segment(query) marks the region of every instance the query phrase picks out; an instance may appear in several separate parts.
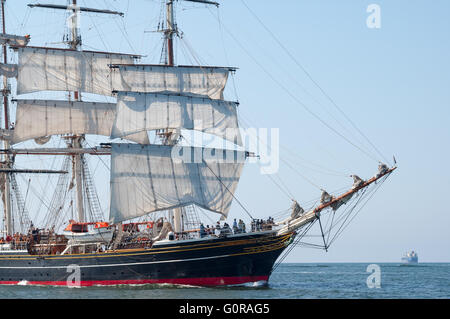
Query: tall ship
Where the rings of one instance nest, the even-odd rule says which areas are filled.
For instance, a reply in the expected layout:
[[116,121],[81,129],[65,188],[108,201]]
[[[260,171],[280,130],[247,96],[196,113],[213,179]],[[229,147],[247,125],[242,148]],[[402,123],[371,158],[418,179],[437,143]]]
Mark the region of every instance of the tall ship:
[[[164,17],[159,30],[163,35],[163,54],[159,64],[141,64],[141,55],[85,50],[78,23],[80,14],[124,15],[120,12],[82,7],[74,0],[61,4],[29,4],[30,10],[57,10],[68,13],[72,24],[64,38],[65,47],[30,46],[33,35],[14,35],[6,33],[5,0],[1,0],[3,62],[0,67],[3,82],[0,183],[4,216],[0,245],[0,284],[16,284],[74,286],[149,284],[165,284],[211,286],[234,285],[268,280],[273,271],[294,247],[301,246],[314,224],[321,230],[320,247],[326,250],[357,212],[397,167],[379,163],[377,174],[365,179],[355,176],[346,190],[335,193],[322,190],[319,200],[306,208],[294,199],[287,203],[291,208],[278,218],[256,218],[238,199],[236,194],[243,167],[249,158],[258,158],[258,154],[246,149],[241,137],[236,102],[224,100],[224,92],[228,78],[238,68],[198,65],[176,65],[173,40],[180,35],[174,16],[174,0],[163,1]],[[56,186],[42,185],[42,191],[51,199],[40,207],[38,217],[31,219],[27,206],[28,193],[32,191],[28,176],[55,176]],[[186,144],[183,136],[185,131],[209,134],[225,141],[222,148]],[[90,164],[94,158],[108,167],[108,178],[95,178]],[[227,219],[233,202],[242,207],[242,217],[232,221]],[[103,203],[95,191],[98,185],[111,190],[109,203]],[[190,0],[188,2],[219,6],[214,1]],[[88,139],[93,136],[105,139],[97,144]],[[16,56],[17,63],[10,63],[8,56]],[[35,157],[46,158],[36,164]],[[110,207],[104,215],[103,206]]]

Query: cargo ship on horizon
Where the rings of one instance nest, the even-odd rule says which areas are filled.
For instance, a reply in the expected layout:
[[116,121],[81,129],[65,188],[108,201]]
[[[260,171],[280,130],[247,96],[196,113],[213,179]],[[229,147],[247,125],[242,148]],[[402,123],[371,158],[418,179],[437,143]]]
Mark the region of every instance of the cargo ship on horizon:
[[408,251],[410,252],[405,253],[401,260],[402,260],[402,264],[410,265],[413,264],[418,264],[418,256],[417,252],[413,251]]

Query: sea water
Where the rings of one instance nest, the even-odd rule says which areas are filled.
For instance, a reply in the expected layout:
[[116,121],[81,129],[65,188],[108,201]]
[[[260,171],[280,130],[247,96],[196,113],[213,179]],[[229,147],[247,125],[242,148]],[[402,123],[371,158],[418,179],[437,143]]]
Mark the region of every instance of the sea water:
[[[272,274],[268,283],[262,282],[230,287],[205,288],[188,286],[164,285],[148,285],[101,287],[85,287],[79,288],[36,286],[30,285],[26,282],[11,286],[0,286],[0,294],[1,298],[54,299],[97,299],[194,299],[309,299],[326,298],[373,299],[446,298],[450,298],[450,263],[422,263],[406,266],[399,263],[381,263],[377,264],[359,263],[290,263],[279,265]],[[374,277],[373,269],[377,269],[379,273]]]

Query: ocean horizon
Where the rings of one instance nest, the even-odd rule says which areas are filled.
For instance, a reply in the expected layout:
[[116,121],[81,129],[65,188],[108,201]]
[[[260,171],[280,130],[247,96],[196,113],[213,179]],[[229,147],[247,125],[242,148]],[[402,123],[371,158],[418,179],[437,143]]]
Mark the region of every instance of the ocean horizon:
[[26,282],[22,282],[16,285],[0,286],[0,293],[3,299],[448,299],[450,295],[450,263],[420,263],[416,265],[404,265],[400,263],[363,263],[359,262],[335,263],[326,262],[310,263],[282,263],[275,269],[267,283],[260,282],[237,286],[219,287],[197,287],[181,285],[135,285],[101,286],[74,288],[30,285]]

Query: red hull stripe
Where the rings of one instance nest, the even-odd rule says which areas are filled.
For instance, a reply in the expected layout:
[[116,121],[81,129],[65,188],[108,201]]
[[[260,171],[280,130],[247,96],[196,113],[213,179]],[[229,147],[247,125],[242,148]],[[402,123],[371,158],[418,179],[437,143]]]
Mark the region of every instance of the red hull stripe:
[[[85,287],[89,286],[114,285],[128,285],[151,284],[168,284],[181,285],[204,286],[210,286],[233,285],[251,282],[264,281],[268,281],[268,276],[246,276],[242,277],[215,277],[193,278],[162,279],[115,280],[95,281],[81,281],[79,285]],[[30,281],[23,284],[26,285],[39,285],[62,286],[68,286],[67,281]],[[16,281],[0,281],[0,285],[16,285],[20,283]]]

